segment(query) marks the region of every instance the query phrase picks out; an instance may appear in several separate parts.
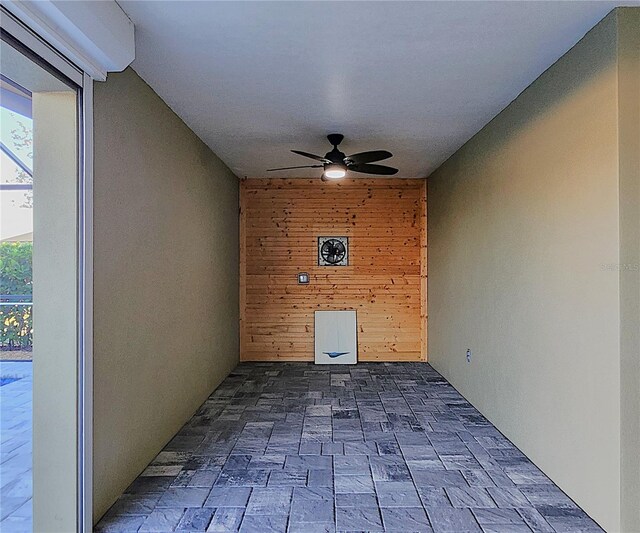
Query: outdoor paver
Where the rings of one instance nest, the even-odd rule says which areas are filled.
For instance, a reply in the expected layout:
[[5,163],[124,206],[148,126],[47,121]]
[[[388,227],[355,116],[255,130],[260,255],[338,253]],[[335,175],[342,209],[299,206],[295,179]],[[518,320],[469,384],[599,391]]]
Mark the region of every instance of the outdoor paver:
[[318,488],[313,488],[309,487],[303,488],[298,487],[294,489],[293,496],[293,500],[296,502],[315,501],[320,500],[324,501],[333,499],[333,493],[331,489],[322,487]]
[[235,454],[230,456],[224,464],[222,469],[226,471],[231,470],[245,470],[251,462],[253,456],[244,454]]
[[523,524],[524,522],[523,518],[514,509],[497,509],[485,508],[483,509],[473,509],[472,511],[479,524],[483,527],[489,524]]
[[251,486],[266,486],[269,475],[269,471],[260,469],[244,469],[242,470],[223,470],[215,483],[216,486]]
[[210,491],[205,488],[168,488],[161,497],[156,505],[156,508],[177,508],[202,507]]
[[166,509],[156,509],[146,518],[139,530],[141,532],[164,532],[174,530],[180,521],[184,513],[184,509],[176,508],[168,508]]
[[331,406],[327,405],[320,405],[318,406],[308,406],[306,409],[306,416],[324,416],[326,417],[331,416],[332,412],[331,411]]
[[141,475],[141,477],[159,477],[172,476],[174,480],[176,476],[180,474],[183,468],[183,465],[154,465],[152,464],[146,468]]
[[[146,520],[147,516],[126,515],[118,516],[120,515],[110,516],[105,515],[105,516],[96,527],[94,530],[97,533],[112,533],[137,532]],[[4,522],[3,524],[3,532],[4,530]]]
[[344,442],[344,451],[345,455],[377,455],[377,447],[375,442],[364,442],[359,441],[355,442]]
[[290,519],[292,523],[333,523],[334,519],[334,505],[333,500],[316,500],[306,502],[294,501],[292,505]]
[[443,507],[439,508],[432,508],[427,511],[432,527],[436,533],[458,533],[481,532],[479,524],[469,509],[461,509]]
[[334,473],[337,475],[369,475],[370,470],[368,457],[365,455],[350,455],[346,456],[334,456]]
[[547,506],[538,508],[540,513],[555,530],[556,532],[560,533],[577,531],[586,532],[592,532],[601,530],[598,526],[578,508],[548,507]]
[[290,523],[288,529],[288,533],[334,533],[336,530],[334,524],[324,523]]
[[29,361],[0,361],[0,377],[19,378],[0,386],[0,479],[1,483],[0,496],[0,531],[8,533],[30,531],[32,527],[32,393],[33,382],[32,377],[33,364]]
[[411,476],[404,459],[399,455],[386,455],[382,456],[370,456],[371,468],[374,480],[379,481],[411,481]]
[[[352,367],[290,363],[241,363],[228,377],[138,479],[133,482],[96,527],[96,531],[211,531],[332,533],[354,531],[380,531],[454,533],[554,533],[576,531],[603,531],[427,363],[361,364]],[[28,487],[17,481],[11,486],[15,494],[28,491]],[[6,527],[2,521],[2,531],[25,531]],[[12,441],[10,448],[20,449],[20,444]]]
[[378,507],[366,508],[360,508],[342,507],[337,509],[336,514],[336,526],[338,531],[367,531],[369,532],[384,531],[380,511]]
[[525,508],[531,505],[528,500],[520,490],[515,488],[489,487],[485,490],[490,494],[492,498],[500,508]]
[[414,459],[406,459],[406,463],[408,468],[412,474],[416,474],[421,471],[426,471],[431,472],[435,470],[446,470],[441,460],[436,456],[432,458]]
[[422,508],[422,504],[416,489],[412,482],[379,481],[375,485],[380,507],[418,507]]
[[285,455],[253,455],[248,465],[248,468],[267,469],[272,470],[282,468],[284,464],[285,460]]
[[215,469],[200,470],[196,471],[190,478],[187,487],[205,488],[211,488],[214,484],[218,477],[220,473],[220,469],[219,468]]
[[383,441],[377,443],[377,451],[380,456],[386,455],[401,455],[401,450],[397,442],[393,441]]
[[332,457],[328,456],[306,455],[296,456],[287,454],[284,468],[287,470],[297,470],[305,471],[308,469],[332,469]]
[[565,494],[557,487],[549,484],[548,484],[546,485],[541,485],[519,486],[520,490],[531,503],[535,507],[539,508],[544,506],[550,508],[575,508],[576,504]]
[[245,515],[240,528],[240,533],[286,533],[287,529],[287,517],[279,515]]
[[374,507],[378,506],[378,499],[374,493],[359,493],[355,494],[337,493],[335,496],[335,502],[337,507]]
[[148,515],[153,511],[163,494],[162,492],[149,492],[147,493],[134,493],[122,495],[114,505],[109,509],[109,513],[116,515]]
[[185,510],[185,512],[177,526],[175,531],[206,531],[207,528],[216,510],[212,508],[190,508]]
[[553,533],[554,530],[541,514],[534,507],[525,507],[517,510],[527,524],[534,533]]
[[328,487],[333,488],[333,484],[334,480],[332,470],[314,470],[312,469],[308,471],[307,485],[311,487]]
[[271,472],[269,477],[268,484],[270,487],[285,486],[289,487],[300,486],[306,486],[307,483],[308,471],[305,470],[301,471],[296,471],[276,470]]
[[486,471],[490,478],[495,483],[496,487],[512,488],[516,486],[514,482],[510,480],[508,476],[501,470],[488,467]]
[[470,487],[466,488],[462,487],[446,487],[445,491],[453,506],[457,508],[492,508],[497,506],[494,501],[489,495],[485,488]]
[[336,493],[374,493],[374,487],[372,479],[370,475],[337,475],[334,480]]
[[432,532],[429,521],[423,507],[406,507],[402,508],[381,508],[385,531],[406,533],[407,532]]
[[244,515],[244,508],[235,508],[229,507],[227,508],[218,508],[215,512],[211,521],[207,529],[207,532],[221,532],[238,531]]
[[417,471],[412,471],[412,477],[417,486],[451,487],[451,486],[467,488],[468,484],[459,471],[452,471],[448,470],[444,471],[434,470],[419,470]]
[[241,487],[214,487],[210,492],[204,506],[207,507],[238,507],[243,508],[247,505],[251,492],[251,488]]
[[482,526],[483,533],[531,533],[531,529],[527,525],[523,523],[524,524],[487,524]]
[[316,442],[304,442],[300,444],[298,453],[301,455],[320,455],[322,450],[322,443]]
[[269,515],[281,515],[288,516],[289,514],[293,488],[257,488],[252,491],[247,507],[246,514]]
[[495,485],[488,473],[483,470],[462,470],[461,472],[464,477],[469,485],[473,487],[494,487]]

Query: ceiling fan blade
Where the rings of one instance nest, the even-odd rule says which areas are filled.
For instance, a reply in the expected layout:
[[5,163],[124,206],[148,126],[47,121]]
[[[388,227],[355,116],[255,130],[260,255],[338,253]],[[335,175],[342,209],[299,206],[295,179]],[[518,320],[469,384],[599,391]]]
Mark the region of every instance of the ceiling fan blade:
[[321,168],[324,166],[322,165],[305,165],[301,166],[297,166],[287,167],[268,169],[266,170],[267,172],[285,170],[297,169],[306,168]]
[[392,155],[390,152],[383,150],[376,150],[374,151],[370,151],[354,154],[346,157],[344,162],[348,165],[353,164],[369,163],[386,159],[392,157]]
[[347,167],[350,172],[351,171],[369,174],[386,175],[392,175],[397,173],[398,169],[382,165],[370,164],[358,164]]
[[325,163],[331,163],[331,161],[330,161],[324,157],[297,150],[291,150],[292,152],[302,156],[306,157]]

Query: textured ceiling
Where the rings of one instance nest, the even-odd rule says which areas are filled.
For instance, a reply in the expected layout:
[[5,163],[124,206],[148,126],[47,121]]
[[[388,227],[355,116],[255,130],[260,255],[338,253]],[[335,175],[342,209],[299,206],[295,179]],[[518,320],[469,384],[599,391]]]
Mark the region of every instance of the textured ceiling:
[[[120,1],[120,5],[136,24],[136,59],[132,66],[238,176],[263,176],[269,167],[303,164],[309,161],[288,151],[294,148],[323,155],[330,148],[324,135],[337,131],[347,136],[341,148],[347,153],[373,149],[389,149],[395,156],[384,163],[399,167],[401,177],[426,177],[503,108],[620,2],[604,1],[534,2],[220,2]],[[277,176],[318,176],[319,169],[273,173]]]

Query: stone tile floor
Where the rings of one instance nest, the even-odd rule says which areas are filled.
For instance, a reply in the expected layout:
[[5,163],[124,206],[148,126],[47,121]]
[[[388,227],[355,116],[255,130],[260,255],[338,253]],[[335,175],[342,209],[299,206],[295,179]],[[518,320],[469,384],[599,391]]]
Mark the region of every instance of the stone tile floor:
[[20,362],[0,361],[0,377],[19,377],[19,379],[0,387],[0,532],[5,533],[26,533],[32,530],[32,507],[31,503],[32,491],[32,362]]
[[96,531],[150,532],[186,531],[299,532],[367,531],[460,533],[581,532],[602,530],[477,411],[454,388],[427,364],[407,363],[320,367],[308,364],[245,364],[240,364],[106,514]]

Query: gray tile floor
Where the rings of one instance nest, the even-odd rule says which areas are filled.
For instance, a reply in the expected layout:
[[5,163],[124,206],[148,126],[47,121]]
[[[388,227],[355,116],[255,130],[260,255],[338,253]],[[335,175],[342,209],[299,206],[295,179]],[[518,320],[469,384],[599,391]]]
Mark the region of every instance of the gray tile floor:
[[0,387],[0,532],[5,533],[15,532],[20,533],[31,532],[32,526],[32,363],[22,361],[16,362],[0,361],[0,377],[19,377],[19,379]]
[[599,527],[461,396],[456,390],[427,364],[360,364],[352,367],[281,364],[240,364],[132,485],[126,491],[97,526],[97,531],[196,531],[287,532],[377,531],[458,533],[467,532],[491,533],[601,531]]

